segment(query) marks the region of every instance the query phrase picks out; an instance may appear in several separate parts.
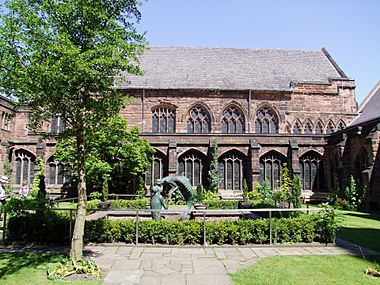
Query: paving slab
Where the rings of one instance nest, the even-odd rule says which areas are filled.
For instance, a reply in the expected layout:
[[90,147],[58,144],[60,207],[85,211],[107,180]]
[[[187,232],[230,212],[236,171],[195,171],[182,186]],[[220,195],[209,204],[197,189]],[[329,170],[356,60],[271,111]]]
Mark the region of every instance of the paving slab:
[[202,284],[213,285],[233,285],[232,281],[228,275],[209,275],[205,274],[203,275],[187,275],[186,277],[187,285],[198,285]]

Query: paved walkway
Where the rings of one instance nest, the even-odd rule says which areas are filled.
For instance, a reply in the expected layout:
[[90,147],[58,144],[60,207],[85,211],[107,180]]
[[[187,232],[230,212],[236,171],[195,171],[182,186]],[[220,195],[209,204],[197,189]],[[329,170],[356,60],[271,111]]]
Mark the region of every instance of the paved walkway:
[[187,246],[153,246],[149,245],[133,246],[122,244],[85,246],[86,256],[92,257],[99,266],[105,271],[104,284],[111,285],[147,284],[152,285],[200,285],[204,284],[211,285],[228,285],[233,284],[228,274],[255,263],[260,259],[271,256],[295,256],[318,255],[330,255],[347,254],[364,256],[379,255],[379,253],[365,249],[344,241],[338,241],[336,246],[312,246],[308,245],[286,246],[253,246],[249,247],[243,246],[204,247],[200,246],[195,247]]

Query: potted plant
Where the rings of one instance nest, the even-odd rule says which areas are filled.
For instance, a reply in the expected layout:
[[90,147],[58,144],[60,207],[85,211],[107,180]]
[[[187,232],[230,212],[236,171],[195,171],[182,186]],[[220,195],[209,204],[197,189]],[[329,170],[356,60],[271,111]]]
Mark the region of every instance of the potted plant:
[[243,184],[243,197],[242,195],[243,200],[241,201],[239,201],[238,206],[240,209],[248,209],[252,208],[252,202],[249,201],[249,192],[247,183],[246,179],[244,179]]

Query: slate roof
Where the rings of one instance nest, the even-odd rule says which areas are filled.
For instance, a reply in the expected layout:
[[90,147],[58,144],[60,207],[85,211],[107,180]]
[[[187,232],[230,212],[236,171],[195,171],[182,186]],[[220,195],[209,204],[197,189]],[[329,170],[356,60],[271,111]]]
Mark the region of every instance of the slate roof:
[[346,76],[324,49],[318,51],[300,50],[274,49],[230,48],[174,47],[150,47],[141,57],[140,66],[144,73],[144,76],[132,76],[126,73],[122,82],[118,82],[119,87],[131,88],[160,89],[204,89],[227,90],[290,90],[290,82],[306,82],[329,83],[329,78],[346,78]]
[[352,120],[348,127],[351,127],[363,124],[372,121],[376,120],[380,120],[380,81],[378,81],[378,82],[366,97],[361,104],[359,108],[359,115]]

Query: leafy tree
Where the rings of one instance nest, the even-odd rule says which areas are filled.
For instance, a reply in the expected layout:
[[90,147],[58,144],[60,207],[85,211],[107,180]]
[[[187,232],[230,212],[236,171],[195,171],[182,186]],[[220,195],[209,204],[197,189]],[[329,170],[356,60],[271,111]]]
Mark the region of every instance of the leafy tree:
[[211,148],[210,153],[211,158],[210,169],[208,173],[209,186],[210,191],[211,191],[217,194],[219,185],[218,166],[218,146],[216,141],[214,141]]
[[[138,128],[128,129],[126,121],[118,115],[109,119],[100,121],[95,131],[86,133],[87,148],[86,149],[86,164],[85,162],[87,188],[93,191],[101,190],[103,195],[103,199],[107,199],[109,186],[110,182],[124,180],[130,181],[137,176],[136,190],[141,190],[140,180],[150,161],[154,150],[145,139],[140,138]],[[71,169],[76,167],[76,156],[75,143],[74,139],[62,139],[57,142],[56,149],[55,158],[64,163],[70,165]]]
[[116,78],[124,72],[139,74],[138,57],[144,46],[144,37],[136,32],[134,24],[141,16],[138,10],[139,2],[135,0],[9,0],[5,2],[7,8],[1,17],[2,23],[0,30],[0,92],[17,99],[17,103],[27,105],[32,112],[31,127],[38,128],[43,120],[48,120],[53,116],[60,116],[69,127],[65,135],[74,137],[76,144],[76,159],[78,183],[78,193],[77,216],[74,227],[70,256],[74,264],[82,258],[84,228],[86,209],[86,166],[87,132],[94,132],[99,121],[109,118],[118,113],[121,106],[125,103],[126,93],[114,87]]

